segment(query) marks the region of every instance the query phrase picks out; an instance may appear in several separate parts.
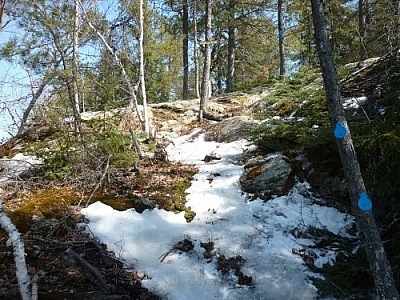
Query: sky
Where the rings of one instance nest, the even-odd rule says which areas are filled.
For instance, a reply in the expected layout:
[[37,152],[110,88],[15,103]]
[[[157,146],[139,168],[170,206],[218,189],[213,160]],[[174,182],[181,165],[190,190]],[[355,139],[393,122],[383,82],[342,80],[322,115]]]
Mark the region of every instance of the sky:
[[[253,148],[244,140],[228,143],[206,142],[204,133],[195,138],[193,134],[178,138],[166,148],[169,159],[197,165],[199,169],[187,191],[187,203],[196,213],[195,219],[190,223],[186,223],[183,213],[177,214],[160,209],[146,210],[140,214],[133,209],[118,211],[98,201],[82,210],[88,219],[87,230],[95,236],[142,275],[146,274],[149,278],[142,282],[145,287],[169,300],[248,299],[317,299],[317,292],[308,276],[322,276],[310,272],[300,256],[292,253],[292,249],[304,249],[315,244],[314,240],[307,238],[297,238],[291,233],[304,231],[310,226],[328,230],[339,235],[350,237],[346,230],[354,223],[353,217],[342,213],[331,207],[323,206],[323,200],[314,197],[309,191],[308,182],[298,183],[286,195],[264,202],[259,199],[249,202],[247,195],[240,189],[239,178],[243,171],[243,167],[234,163],[239,154]],[[244,275],[252,277],[252,286],[239,285],[233,271],[227,275],[223,275],[217,268],[218,257],[222,255],[227,259],[240,255],[246,260],[241,270]],[[335,262],[335,252],[327,249],[312,249],[316,255],[315,266],[320,267],[326,263]],[[193,251],[185,252],[171,250],[178,242],[189,239],[194,245]],[[214,242],[213,260],[204,258],[205,249],[199,243]],[[202,161],[206,155],[214,154],[222,159],[209,163]],[[210,183],[210,175],[213,179]]]

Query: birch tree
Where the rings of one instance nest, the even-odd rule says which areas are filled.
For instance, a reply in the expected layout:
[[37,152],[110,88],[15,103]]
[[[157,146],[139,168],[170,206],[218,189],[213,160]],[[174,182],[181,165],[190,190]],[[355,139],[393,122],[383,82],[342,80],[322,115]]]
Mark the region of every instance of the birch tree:
[[[120,127],[128,127],[127,124],[134,108],[135,108],[138,118],[142,126],[142,129],[147,132],[149,124],[147,119],[147,114],[143,116],[139,108],[139,106],[137,97],[137,93],[139,85],[139,82],[134,85],[131,82],[128,76],[124,66],[121,60],[113,48],[109,43],[106,38],[96,27],[92,22],[89,17],[87,13],[80,0],[77,0],[82,11],[84,20],[88,25],[95,33],[98,37],[101,42],[106,48],[110,52],[121,71],[123,79],[127,86],[130,97],[129,103],[125,109],[125,116],[123,121],[121,122]],[[147,104],[145,110],[145,112],[147,108]]]
[[16,227],[12,222],[10,218],[5,214],[3,207],[3,199],[0,198],[0,224],[2,228],[6,231],[9,237],[8,244],[12,245],[13,249],[14,259],[16,267],[16,275],[18,282],[20,293],[22,300],[31,300],[31,280],[27,270],[27,265],[25,259],[25,255],[24,244],[20,235]]
[[399,295],[397,291],[391,268],[385,252],[378,227],[371,209],[372,205],[368,197],[358,162],[353,143],[347,123],[346,116],[340,99],[340,95],[336,70],[326,28],[327,28],[325,19],[324,4],[322,0],[311,0],[314,28],[320,62],[323,74],[327,101],[327,105],[332,125],[335,127],[335,135],[338,148],[345,175],[348,181],[351,201],[353,210],[356,216],[357,225],[363,242],[366,255],[375,284],[375,289],[379,299],[387,299],[394,300],[399,299]]
[[144,41],[144,25],[143,4],[143,0],[140,0],[139,14],[140,24],[140,32],[139,45],[140,67],[140,79],[142,95],[143,109],[143,124],[144,130],[149,136],[150,132],[149,126],[148,109],[147,105],[146,88],[145,82],[144,67],[144,49],[143,45]]
[[73,42],[72,65],[72,83],[73,97],[71,97],[71,103],[73,111],[74,117],[75,130],[78,134],[80,136],[82,132],[81,125],[79,91],[78,83],[79,51],[79,5],[78,0],[74,0],[74,17],[73,38]]

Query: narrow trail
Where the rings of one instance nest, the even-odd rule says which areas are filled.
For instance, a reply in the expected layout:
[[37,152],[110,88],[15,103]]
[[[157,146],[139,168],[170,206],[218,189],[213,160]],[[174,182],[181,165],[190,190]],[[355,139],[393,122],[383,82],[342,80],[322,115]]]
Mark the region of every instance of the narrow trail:
[[[316,299],[317,293],[308,276],[320,276],[312,273],[299,253],[305,249],[312,248],[316,241],[306,235],[307,228],[318,228],[339,236],[350,237],[346,230],[354,220],[332,208],[321,206],[322,202],[310,196],[307,183],[299,183],[285,196],[275,198],[267,202],[257,200],[249,202],[245,194],[240,190],[239,178],[243,171],[243,167],[234,163],[244,151],[248,151],[252,148],[244,139],[228,143],[206,142],[204,134],[193,134],[177,138],[166,149],[170,159],[197,165],[199,169],[188,191],[187,203],[196,213],[195,219],[187,224],[182,213],[178,214],[157,209],[147,210],[140,214],[133,210],[119,212],[99,202],[93,204],[83,211],[89,220],[88,227],[93,234],[124,259],[148,279],[142,282],[144,286],[168,299],[205,299]],[[318,266],[335,260],[335,252],[328,249],[313,249],[313,264]],[[209,162],[203,161],[207,154],[220,158]]]

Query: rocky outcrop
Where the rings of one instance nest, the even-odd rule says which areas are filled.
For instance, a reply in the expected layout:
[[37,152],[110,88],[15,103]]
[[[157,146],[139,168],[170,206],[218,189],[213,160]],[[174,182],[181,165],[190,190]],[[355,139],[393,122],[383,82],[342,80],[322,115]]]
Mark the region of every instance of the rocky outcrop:
[[227,143],[244,138],[246,134],[246,131],[257,123],[251,118],[246,116],[236,116],[221,121],[221,122],[212,125],[207,131],[207,135],[206,139],[209,141],[225,142]]
[[282,194],[292,187],[294,182],[291,178],[292,170],[291,166],[285,159],[281,153],[277,153],[264,157],[258,157],[249,160],[245,166],[244,172],[240,178],[240,183],[244,191],[252,193],[260,193],[267,196],[274,194]]

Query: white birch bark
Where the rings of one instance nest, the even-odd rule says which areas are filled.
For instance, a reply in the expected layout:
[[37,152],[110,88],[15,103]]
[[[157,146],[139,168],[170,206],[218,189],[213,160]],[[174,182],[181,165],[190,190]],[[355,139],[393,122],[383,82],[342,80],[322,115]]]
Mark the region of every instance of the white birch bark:
[[22,300],[31,300],[31,296],[30,285],[31,281],[27,271],[27,267],[25,259],[25,254],[24,245],[19,233],[16,227],[12,222],[10,218],[5,214],[3,207],[3,201],[0,197],[0,224],[7,233],[9,237],[8,243],[10,242],[13,248],[14,259],[16,267],[16,275],[18,282],[21,296]]
[[140,79],[142,95],[143,106],[144,122],[144,130],[149,136],[150,132],[149,123],[147,102],[146,91],[145,83],[144,70],[144,50],[143,46],[144,42],[144,25],[143,4],[143,0],[140,0],[140,13],[139,11],[140,17],[139,15],[140,21],[140,36],[139,40],[140,64]]
[[75,121],[75,126],[78,134],[81,134],[80,117],[80,101],[79,97],[78,78],[78,68],[79,46],[79,36],[78,38],[79,30],[79,9],[78,0],[74,0],[74,19],[73,42],[73,46],[72,61],[73,65],[72,70],[73,80],[72,84],[73,88],[73,103],[72,103]]
[[138,102],[136,93],[137,91],[138,85],[133,86],[130,81],[123,64],[122,63],[118,56],[108,43],[104,36],[102,35],[92,23],[88,17],[86,11],[83,6],[80,0],[77,0],[82,10],[84,18],[89,27],[94,31],[106,48],[111,54],[114,58],[121,71],[124,80],[128,87],[129,92],[131,95],[130,101],[128,105],[125,110],[125,114],[128,115],[130,114],[133,108],[135,108],[139,120],[144,128],[145,121],[143,116],[138,108]]

